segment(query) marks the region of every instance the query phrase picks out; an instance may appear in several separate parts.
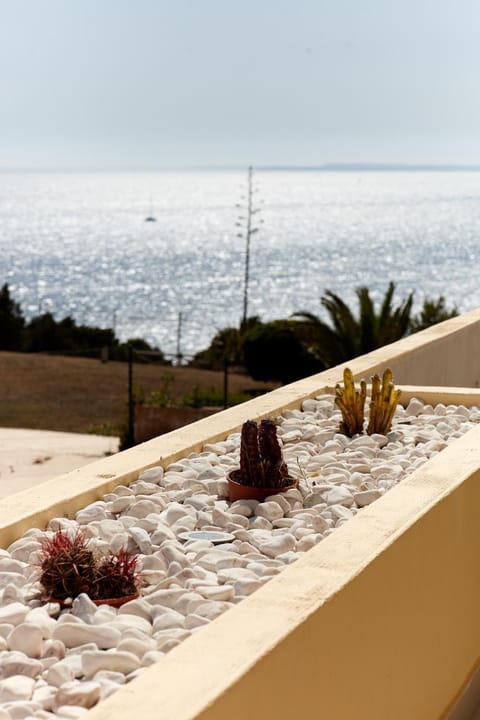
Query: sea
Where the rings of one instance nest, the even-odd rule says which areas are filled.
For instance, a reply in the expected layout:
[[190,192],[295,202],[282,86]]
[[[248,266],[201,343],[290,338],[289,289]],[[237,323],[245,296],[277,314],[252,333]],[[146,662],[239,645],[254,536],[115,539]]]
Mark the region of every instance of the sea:
[[[154,172],[0,172],[0,286],[7,282],[26,319],[48,311],[58,319],[71,315],[77,323],[113,328],[121,340],[140,336],[167,354],[189,356],[207,346],[219,328],[239,325],[243,312],[245,286],[247,170],[158,171]],[[266,320],[289,317],[294,312],[309,311],[325,317],[319,299],[329,289],[356,308],[355,288],[368,285],[375,300],[379,302],[391,280],[395,282],[398,303],[414,290],[416,312],[425,299],[443,295],[448,306],[464,311],[480,306],[480,171],[394,171],[260,170],[253,172],[254,233],[251,237],[246,314]]]

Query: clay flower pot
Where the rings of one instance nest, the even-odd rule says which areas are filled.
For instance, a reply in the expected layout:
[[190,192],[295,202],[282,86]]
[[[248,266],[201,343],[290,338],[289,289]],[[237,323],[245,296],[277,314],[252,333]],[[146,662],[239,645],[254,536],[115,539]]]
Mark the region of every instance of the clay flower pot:
[[94,604],[98,606],[103,605],[108,605],[115,608],[119,608],[124,604],[138,598],[140,594],[137,592],[128,596],[124,596],[115,598],[97,599],[93,600]]
[[240,474],[240,470],[234,470],[227,473],[227,478],[229,490],[229,498],[231,502],[244,499],[254,499],[263,502],[268,496],[283,492],[297,487],[299,481],[291,477],[291,483],[281,487],[259,487],[243,484],[238,481]]
[[[92,602],[97,606],[104,605],[108,605],[115,608],[121,607],[122,605],[139,597],[139,592],[127,596],[123,596],[114,598],[96,599],[91,598]],[[71,608],[73,603],[74,598],[60,599],[51,596],[49,597],[44,597],[42,601],[60,604],[61,609]]]

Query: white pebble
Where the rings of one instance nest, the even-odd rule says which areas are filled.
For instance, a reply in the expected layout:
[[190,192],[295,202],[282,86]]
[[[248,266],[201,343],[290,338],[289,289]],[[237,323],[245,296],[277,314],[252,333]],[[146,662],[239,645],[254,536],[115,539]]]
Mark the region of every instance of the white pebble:
[[30,623],[25,622],[15,627],[8,636],[7,641],[10,649],[22,652],[30,658],[39,658],[42,651],[42,647],[43,633],[40,627]]
[[74,679],[74,673],[70,665],[66,662],[59,662],[49,668],[46,674],[46,679],[49,685],[57,688],[65,683]]
[[219,586],[203,586],[201,585],[196,588],[197,592],[202,595],[205,599],[210,600],[231,600],[235,594],[235,590],[233,586],[226,584]]
[[[271,522],[278,519],[282,518],[284,515],[284,510],[277,502],[271,501],[261,503],[256,507],[255,512],[258,517],[263,517]],[[287,509],[290,510],[290,507]]]
[[29,607],[18,602],[14,602],[0,608],[0,623],[9,623],[13,625],[19,625],[24,621],[30,609]]
[[83,716],[86,711],[84,707],[80,706],[70,705],[64,705],[56,708],[55,716],[61,720],[77,720]]
[[185,616],[181,613],[172,609],[162,609],[162,612],[156,613],[153,622],[153,632],[155,633],[161,630],[165,630],[173,628],[180,628],[184,627]]
[[381,496],[381,491],[374,489],[363,491],[354,494],[354,501],[359,507],[363,507],[369,505]]
[[329,506],[336,505],[341,505],[347,507],[352,507],[354,500],[352,493],[348,489],[343,486],[334,487],[325,494],[325,500]]
[[289,532],[272,538],[270,541],[266,542],[261,545],[261,551],[268,556],[274,558],[282,554],[293,550],[295,546],[295,538]]
[[132,538],[139,549],[140,553],[147,555],[152,551],[152,544],[150,536],[147,531],[137,526],[133,526],[128,529],[128,533]]
[[30,658],[23,653],[18,651],[11,651],[0,656],[0,678],[7,678],[12,676],[19,675],[35,678],[43,669],[42,663],[38,660]]
[[32,698],[35,682],[33,678],[28,677],[21,675],[13,675],[13,676],[0,680],[0,702],[4,703],[25,700],[29,700]]
[[56,708],[66,705],[71,705],[86,708],[92,707],[100,700],[100,687],[99,683],[91,681],[87,682],[70,681],[61,686],[57,691],[54,704]]
[[161,466],[157,466],[148,469],[142,472],[139,477],[139,480],[151,483],[159,484],[164,476],[164,470]]
[[116,647],[121,637],[121,632],[114,628],[98,625],[94,625],[78,624],[70,622],[65,622],[56,626],[52,635],[53,639],[61,640],[67,649],[78,645],[93,642],[97,644],[99,648],[107,649]]
[[105,502],[101,502],[99,501],[77,512],[76,517],[77,522],[81,525],[88,524],[93,521],[97,520],[101,520],[106,517],[106,513]]
[[118,672],[125,675],[142,666],[139,659],[135,654],[125,651],[117,650],[114,652],[100,651],[84,652],[82,655],[82,669],[86,677],[91,677],[101,670],[106,670]]

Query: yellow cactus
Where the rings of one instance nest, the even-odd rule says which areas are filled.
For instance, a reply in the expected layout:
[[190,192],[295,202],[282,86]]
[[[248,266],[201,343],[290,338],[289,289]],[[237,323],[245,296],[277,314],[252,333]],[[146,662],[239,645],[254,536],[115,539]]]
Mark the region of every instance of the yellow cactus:
[[387,368],[383,374],[382,383],[378,375],[372,376],[372,383],[370,409],[369,420],[366,432],[370,435],[374,433],[387,434],[391,429],[393,419],[400,395],[402,390],[395,389],[393,382],[393,376],[391,370]]
[[364,380],[360,380],[360,390],[356,390],[353,375],[350,369],[346,368],[343,373],[344,383],[343,389],[338,383],[335,388],[335,403],[339,408],[342,414],[342,421],[340,424],[340,432],[350,437],[363,432],[364,416],[364,409],[366,397],[366,384]]

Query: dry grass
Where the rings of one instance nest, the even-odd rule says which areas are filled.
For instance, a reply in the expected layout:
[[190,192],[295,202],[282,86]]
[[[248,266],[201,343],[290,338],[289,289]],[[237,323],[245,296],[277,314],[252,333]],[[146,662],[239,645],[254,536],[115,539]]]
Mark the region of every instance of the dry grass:
[[[94,432],[108,434],[118,434],[127,417],[128,369],[127,363],[111,362],[104,364],[97,360],[35,354],[0,352],[0,426],[76,432]],[[186,368],[173,368],[157,365],[135,364],[133,370],[133,385],[148,394],[152,390],[162,388],[164,374],[170,373],[174,376],[173,393],[176,398],[192,392],[195,386],[205,389],[223,389],[223,373]],[[229,377],[229,392],[236,393],[255,388],[264,388],[266,384],[253,382],[248,376],[231,373]]]

